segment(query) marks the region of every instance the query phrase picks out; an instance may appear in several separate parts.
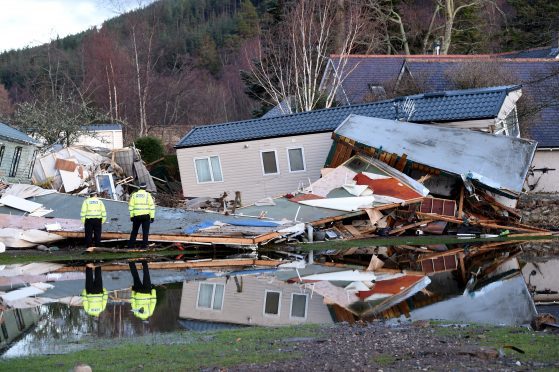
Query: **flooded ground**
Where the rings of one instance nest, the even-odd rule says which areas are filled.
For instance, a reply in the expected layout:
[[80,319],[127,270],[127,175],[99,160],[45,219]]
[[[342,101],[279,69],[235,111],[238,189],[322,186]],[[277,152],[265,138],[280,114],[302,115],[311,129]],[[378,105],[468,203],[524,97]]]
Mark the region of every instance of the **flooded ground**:
[[[289,325],[351,323],[357,320],[397,319],[398,322],[438,319],[495,325],[527,325],[537,312],[559,315],[559,258],[539,259],[537,261],[517,261],[516,258],[500,262],[495,272],[479,281],[475,276],[467,283],[462,282],[455,268],[459,263],[452,255],[441,264],[433,260],[429,275],[417,271],[406,272],[387,267],[371,271],[327,262],[333,258],[328,250],[314,255],[319,264],[302,260],[303,255],[283,267],[229,267],[219,269],[180,269],[180,262],[163,257],[149,262],[151,281],[155,287],[156,305],[152,313],[143,319],[134,312],[131,287],[133,283],[127,260],[106,261],[96,265],[102,267],[103,286],[108,293],[106,306],[97,317],[86,313],[81,295],[85,284],[85,262],[71,262],[74,266],[48,263],[6,266],[2,268],[3,277],[0,290],[13,289],[2,298],[13,308],[5,309],[0,334],[0,358],[7,360],[25,356],[64,354],[85,349],[95,349],[107,343],[144,342],[148,344],[189,342],[184,333],[254,326],[289,326]],[[162,269],[168,264],[179,262],[176,269]],[[364,248],[361,254],[370,254],[373,248]],[[458,248],[449,245],[446,251],[451,253]],[[23,267],[29,272],[18,272]],[[144,276],[139,264],[140,277]],[[35,286],[34,281],[45,283]],[[10,293],[21,292],[19,297]]]

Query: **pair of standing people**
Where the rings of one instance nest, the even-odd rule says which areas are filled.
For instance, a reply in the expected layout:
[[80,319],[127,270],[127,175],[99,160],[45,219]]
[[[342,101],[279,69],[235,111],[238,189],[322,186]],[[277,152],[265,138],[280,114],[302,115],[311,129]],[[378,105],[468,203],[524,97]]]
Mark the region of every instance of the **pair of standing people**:
[[[129,241],[129,248],[134,248],[136,244],[136,240],[140,225],[142,228],[142,248],[147,248],[149,237],[150,224],[154,222],[155,212],[155,206],[152,196],[146,189],[146,184],[142,183],[139,190],[131,195],[129,205],[130,220],[133,223]],[[81,220],[84,225],[86,247],[96,246],[100,246],[102,228],[102,224],[106,222],[106,210],[104,204],[98,197],[98,192],[92,192],[88,198],[83,202],[81,212]]]
[[[135,262],[129,262],[129,266],[133,279],[133,283],[131,297],[131,307],[134,315],[144,321],[153,314],[157,301],[155,289],[151,283],[150,275],[147,262],[141,261],[143,272],[143,280],[140,279]],[[81,294],[83,301],[83,307],[87,314],[97,317],[105,310],[107,304],[108,296],[107,290],[103,287],[101,267],[88,264],[86,267],[86,275],[85,288]]]

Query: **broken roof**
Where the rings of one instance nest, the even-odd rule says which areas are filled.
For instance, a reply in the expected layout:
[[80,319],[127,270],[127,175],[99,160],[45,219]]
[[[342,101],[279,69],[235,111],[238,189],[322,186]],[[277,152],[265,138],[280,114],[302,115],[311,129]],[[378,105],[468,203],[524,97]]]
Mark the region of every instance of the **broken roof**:
[[432,125],[418,125],[412,123],[351,115],[333,132],[337,135],[345,137],[370,147],[399,155],[406,154],[409,160],[439,169],[457,175],[476,179],[483,184],[492,188],[517,192],[521,192],[530,165],[536,149],[536,142],[524,139]]
[[333,131],[343,119],[352,114],[389,119],[395,119],[398,114],[396,104],[406,98],[413,100],[415,104],[415,111],[408,120],[421,123],[496,118],[508,93],[520,89],[519,85],[479,89],[455,90],[437,94],[423,94],[383,101],[359,105],[337,107],[287,115],[196,127],[189,132],[175,147],[184,148],[268,138],[327,132]]
[[22,142],[28,144],[37,145],[40,143],[24,133],[3,123],[0,122],[0,138],[4,138],[11,141]]

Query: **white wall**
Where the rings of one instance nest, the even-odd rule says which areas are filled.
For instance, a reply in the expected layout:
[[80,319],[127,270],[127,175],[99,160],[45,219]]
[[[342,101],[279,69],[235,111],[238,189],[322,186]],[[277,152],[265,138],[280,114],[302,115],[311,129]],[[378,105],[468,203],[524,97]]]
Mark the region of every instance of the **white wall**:
[[[332,143],[331,132],[324,133],[258,140],[189,148],[177,149],[177,155],[184,196],[208,197],[219,197],[225,190],[232,199],[235,191],[241,191],[243,205],[249,204],[260,199],[270,196],[277,196],[296,191],[300,182],[304,182],[306,186],[320,177],[320,170],[324,165]],[[195,172],[194,157],[219,156],[222,170],[223,182],[198,183]],[[289,147],[303,147],[306,171],[290,173],[289,169],[287,151]],[[263,175],[261,156],[261,150],[276,150],[280,174],[274,175]]]
[[554,168],[555,170],[544,174],[541,172],[534,172],[534,176],[528,177],[528,184],[534,184],[537,180],[537,187],[531,192],[559,192],[559,149],[554,150],[552,151],[544,149],[538,149],[535,154],[532,164],[533,168]]
[[[204,281],[196,281],[184,282],[179,313],[180,318],[192,319],[248,325],[285,325],[307,323],[334,323],[322,296],[314,292],[311,299],[310,291],[301,289],[299,285],[286,283],[267,276],[263,277],[242,276],[242,292],[237,292],[237,285],[232,277],[226,284],[226,278],[217,278]],[[197,308],[198,292],[200,283],[217,283],[225,285],[222,310],[203,309]],[[307,294],[307,314],[306,319],[290,317],[292,293],[301,294]],[[265,295],[266,290],[277,291],[281,292],[279,313],[277,316],[264,314]]]
[[123,148],[123,137],[122,130],[101,130],[99,131],[92,131],[93,135],[87,134],[82,134],[74,144],[75,145],[80,145],[96,147],[101,147],[111,149],[118,149]]

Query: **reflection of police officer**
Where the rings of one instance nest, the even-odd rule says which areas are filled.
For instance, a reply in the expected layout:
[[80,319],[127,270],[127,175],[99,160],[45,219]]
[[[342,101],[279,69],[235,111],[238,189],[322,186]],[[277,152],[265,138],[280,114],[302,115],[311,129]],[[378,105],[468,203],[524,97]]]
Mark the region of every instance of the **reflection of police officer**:
[[96,246],[100,245],[102,229],[102,225],[106,220],[106,212],[104,204],[97,196],[97,191],[93,191],[86,200],[82,203],[81,214],[81,222],[84,223],[85,237],[86,248],[92,246],[92,240],[94,240]]
[[86,313],[92,316],[98,317],[101,312],[105,310],[107,304],[108,296],[107,290],[103,288],[102,279],[101,266],[95,267],[95,278],[94,276],[92,263],[91,264],[86,265],[86,276],[85,289],[81,292],[83,306]]
[[135,316],[143,320],[145,320],[152,315],[156,305],[157,300],[156,297],[156,292],[151,283],[147,261],[141,261],[143,272],[143,281],[140,280],[135,262],[129,262],[130,271],[133,278],[133,284],[131,298],[131,304],[132,310]]
[[150,223],[154,222],[155,212],[155,206],[151,194],[146,191],[146,183],[140,183],[140,190],[132,194],[129,203],[130,220],[133,222],[132,230],[130,235],[129,244],[129,248],[135,248],[137,234],[141,225],[143,234],[142,248],[147,248],[149,236]]

